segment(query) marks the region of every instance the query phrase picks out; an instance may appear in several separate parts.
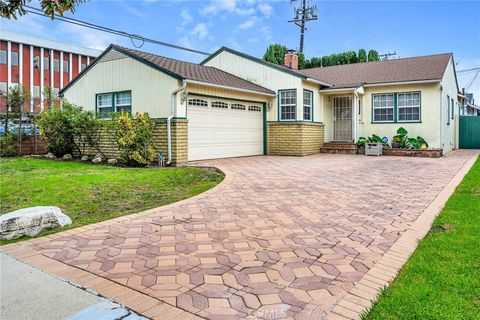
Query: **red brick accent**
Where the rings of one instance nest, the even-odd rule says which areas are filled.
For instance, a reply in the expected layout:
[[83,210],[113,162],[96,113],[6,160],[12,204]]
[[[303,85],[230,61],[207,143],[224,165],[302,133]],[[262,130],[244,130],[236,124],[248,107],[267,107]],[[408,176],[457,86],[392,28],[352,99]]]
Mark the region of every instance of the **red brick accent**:
[[285,54],[284,59],[284,65],[289,68],[291,69],[298,70],[298,57],[293,51],[289,51]]
[[[402,149],[398,149],[394,148],[396,149],[384,149],[383,151],[383,155],[386,156],[393,156],[416,157],[422,157],[435,158],[439,158],[443,156],[443,149],[432,149],[424,150]],[[359,154],[364,154],[365,152],[364,148],[359,148],[357,152]]]

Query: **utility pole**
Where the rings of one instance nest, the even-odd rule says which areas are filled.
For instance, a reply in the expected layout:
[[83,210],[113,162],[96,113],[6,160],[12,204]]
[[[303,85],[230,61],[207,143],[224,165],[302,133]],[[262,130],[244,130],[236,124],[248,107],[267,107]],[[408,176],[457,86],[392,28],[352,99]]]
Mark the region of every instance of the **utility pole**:
[[384,54],[379,54],[379,60],[383,61],[388,60],[390,56],[395,56],[396,54],[396,52],[390,53],[392,52],[388,52]]
[[294,9],[294,18],[287,22],[294,23],[301,28],[300,35],[300,45],[299,52],[303,52],[304,46],[304,36],[306,29],[307,31],[306,24],[307,22],[313,20],[318,20],[317,11],[317,6],[307,6],[307,0],[290,0],[292,3],[298,1],[302,2],[301,3],[300,7]]

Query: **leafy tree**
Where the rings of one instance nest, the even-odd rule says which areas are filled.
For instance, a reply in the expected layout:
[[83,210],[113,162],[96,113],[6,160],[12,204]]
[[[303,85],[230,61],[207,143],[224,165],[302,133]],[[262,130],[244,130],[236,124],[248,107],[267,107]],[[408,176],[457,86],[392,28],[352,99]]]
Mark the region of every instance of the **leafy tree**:
[[[50,0],[40,0],[40,4],[41,10],[53,20],[55,18],[55,14],[62,16],[65,12],[69,11],[74,13],[79,4],[88,1],[86,0],[58,0],[54,1]],[[5,1],[1,0],[0,3],[0,16],[3,18],[12,19],[17,19],[17,16],[22,16],[27,14],[27,10],[23,7],[28,3],[32,2],[32,0],[13,0]]]
[[377,53],[377,51],[372,49],[373,50],[369,50],[368,55],[368,59],[369,63],[371,61],[379,61],[378,51]]
[[22,130],[22,107],[30,98],[29,90],[21,85],[16,85],[8,89],[7,94],[7,111],[5,121],[5,133],[9,133],[8,126],[10,119],[10,112],[17,115],[19,120],[19,128],[18,132],[19,136],[19,151],[21,154]]
[[367,62],[367,53],[365,49],[362,48],[358,50],[358,62],[363,63],[363,62]]
[[284,63],[284,57],[287,50],[286,46],[279,44],[271,44],[267,49],[263,57],[264,60],[278,65],[283,65]]
[[46,111],[40,113],[37,120],[37,124],[39,125],[41,134],[47,145],[47,150],[57,156],[62,156],[66,154],[71,154],[76,150],[79,155],[83,155],[87,144],[98,149],[98,135],[101,124],[99,120],[95,117],[94,113],[83,110],[83,108],[70,103],[65,100],[62,103],[62,108],[51,108]]
[[344,59],[344,63],[342,64],[349,64],[356,63],[358,62],[358,58],[356,52],[354,51],[347,51],[343,53]]
[[310,60],[310,66],[311,68],[320,67],[322,66],[322,58],[318,57],[312,57]]
[[124,164],[131,166],[145,166],[153,162],[156,156],[154,148],[154,140],[153,131],[155,127],[155,122],[149,117],[148,113],[138,113],[133,117],[128,113],[122,113],[114,118],[110,124],[116,144],[117,144],[121,152],[121,159]]
[[303,52],[299,52],[297,53],[298,59],[298,68],[301,69],[305,69],[306,67],[306,62],[305,57]]

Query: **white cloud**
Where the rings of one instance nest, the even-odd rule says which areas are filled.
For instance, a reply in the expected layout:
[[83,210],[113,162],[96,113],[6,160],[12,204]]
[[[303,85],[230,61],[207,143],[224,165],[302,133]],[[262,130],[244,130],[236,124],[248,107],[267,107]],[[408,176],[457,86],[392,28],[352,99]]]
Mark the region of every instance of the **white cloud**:
[[247,39],[247,42],[252,43],[258,43],[259,41],[259,39],[257,38],[251,38]]
[[272,38],[272,31],[270,27],[268,26],[264,26],[260,29],[262,33],[266,40],[271,40]]
[[235,39],[231,38],[229,38],[228,41],[229,46],[236,50],[240,51],[244,48],[242,46],[235,41]]
[[209,32],[206,24],[204,23],[198,23],[192,30],[190,33],[192,36],[198,36],[199,39],[203,39],[209,35]]
[[261,13],[267,16],[270,16],[273,12],[273,7],[271,6],[267,3],[262,3],[259,5],[259,9]]
[[251,18],[253,19],[247,20],[241,24],[236,27],[235,31],[242,31],[250,29],[255,25],[255,17]]
[[182,20],[181,26],[184,26],[190,23],[193,19],[192,15],[189,12],[186,8],[183,8],[181,12],[181,16]]

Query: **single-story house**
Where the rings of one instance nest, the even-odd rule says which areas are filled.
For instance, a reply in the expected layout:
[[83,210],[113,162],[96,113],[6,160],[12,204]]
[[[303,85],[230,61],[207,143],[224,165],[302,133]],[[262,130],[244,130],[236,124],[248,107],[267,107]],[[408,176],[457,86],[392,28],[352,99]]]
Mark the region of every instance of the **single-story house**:
[[188,161],[217,158],[267,154],[300,156],[318,153],[324,142],[355,142],[359,137],[375,134],[392,138],[400,126],[406,128],[411,136],[421,136],[427,140],[431,148],[442,148],[446,154],[456,146],[455,118],[459,113],[457,99],[458,89],[452,53],[393,60],[298,70],[298,57],[290,51],[285,55],[285,66],[279,66],[229,48],[223,47],[198,64],[168,58],[111,44],[100,56],[61,92],[66,99],[107,118],[111,111],[146,112],[159,123],[158,138],[169,148],[160,150],[168,155],[172,164],[180,165]]

